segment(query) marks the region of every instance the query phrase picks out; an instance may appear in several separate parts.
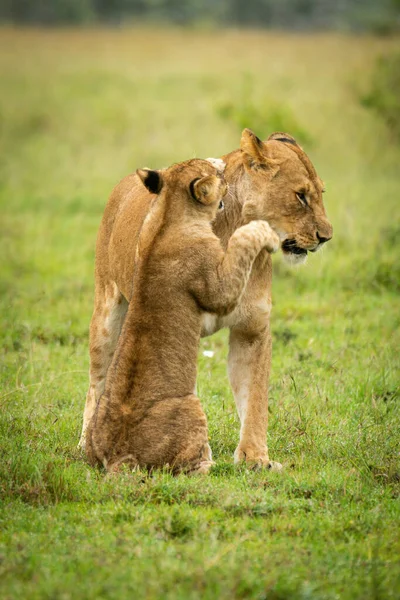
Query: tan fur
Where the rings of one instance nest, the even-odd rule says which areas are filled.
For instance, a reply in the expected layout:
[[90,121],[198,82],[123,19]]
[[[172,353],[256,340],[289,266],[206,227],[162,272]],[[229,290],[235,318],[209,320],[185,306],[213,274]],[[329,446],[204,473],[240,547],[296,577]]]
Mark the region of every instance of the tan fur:
[[265,221],[253,221],[236,230],[230,238],[226,252],[222,248],[219,238],[213,233],[211,223],[217,212],[218,205],[226,191],[226,184],[209,161],[193,160],[172,167],[161,173],[141,170],[137,174],[144,184],[158,193],[144,221],[136,247],[133,280],[133,292],[117,347],[107,376],[105,388],[88,427],[86,449],[90,463],[100,462],[110,471],[118,469],[121,464],[153,468],[168,465],[175,471],[206,472],[212,464],[205,416],[198,398],[193,392],[196,381],[196,362],[204,310],[226,315],[236,307],[248,279],[254,260],[261,250],[276,251],[280,240]]
[[[225,209],[216,215],[214,230],[225,249],[232,232],[253,217],[266,219],[278,233],[288,256],[293,262],[304,259],[305,254],[292,254],[290,250],[293,239],[295,248],[314,251],[322,245],[318,235],[328,241],[332,234],[332,228],[326,217],[322,199],[322,183],[308,157],[287,133],[274,133],[263,143],[249,130],[243,131],[240,148],[223,157],[226,164],[224,175],[230,189],[224,199]],[[131,300],[135,250],[140,229],[154,197],[145,190],[135,175],[129,175],[116,186],[106,207],[97,240],[95,306],[90,329],[90,385],[85,409],[82,435],[80,445],[84,445],[86,427],[105,385],[105,377],[112,358],[127,304]],[[268,385],[271,357],[271,340],[269,324],[272,267],[270,255],[263,251],[255,260],[246,289],[234,311],[225,317],[212,313],[203,315],[203,335],[209,335],[225,326],[230,328],[228,371],[241,422],[240,442],[235,452],[235,459],[270,467],[276,465],[269,460],[266,438],[268,414]],[[309,207],[303,206],[295,193],[307,191]],[[110,331],[108,337],[102,334],[105,321]]]

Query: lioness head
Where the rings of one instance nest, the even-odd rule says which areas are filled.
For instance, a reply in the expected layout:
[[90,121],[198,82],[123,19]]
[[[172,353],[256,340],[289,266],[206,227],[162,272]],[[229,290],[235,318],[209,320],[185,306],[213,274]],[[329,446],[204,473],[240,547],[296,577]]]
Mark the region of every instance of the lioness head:
[[222,174],[225,163],[219,159],[192,159],[175,165],[163,170],[138,169],[136,173],[150,193],[168,195],[169,199],[180,212],[182,218],[186,215],[196,218],[205,219],[209,221],[213,220],[218,210],[223,207],[222,199],[228,189]]
[[289,262],[296,263],[302,262],[306,259],[308,251],[314,252],[332,237],[332,227],[326,216],[322,198],[324,186],[309,158],[293,138],[287,133],[273,133],[266,142],[261,141],[251,130],[245,129],[242,134],[241,145],[244,166],[248,176],[248,196],[243,189],[243,216],[245,220],[258,218],[267,220],[281,238],[282,251]]

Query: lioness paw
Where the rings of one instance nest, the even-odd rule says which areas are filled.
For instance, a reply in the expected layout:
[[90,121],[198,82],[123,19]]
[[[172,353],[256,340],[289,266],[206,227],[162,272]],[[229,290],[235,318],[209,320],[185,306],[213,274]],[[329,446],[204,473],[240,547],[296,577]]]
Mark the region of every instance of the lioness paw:
[[270,470],[274,472],[279,472],[283,470],[282,464],[278,462],[270,460],[266,452],[254,452],[249,449],[247,451],[239,446],[235,451],[234,460],[235,464],[238,464],[242,462],[246,462],[246,466],[251,469],[256,470],[263,469]]

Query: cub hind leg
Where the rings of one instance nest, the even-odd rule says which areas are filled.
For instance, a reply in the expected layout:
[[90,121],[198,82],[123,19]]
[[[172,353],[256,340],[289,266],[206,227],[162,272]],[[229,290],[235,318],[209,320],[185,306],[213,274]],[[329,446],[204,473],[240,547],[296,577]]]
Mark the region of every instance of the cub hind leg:
[[214,463],[212,459],[212,454],[208,439],[208,432],[206,416],[201,405],[199,398],[193,394],[185,398],[177,399],[180,404],[178,422],[179,424],[179,432],[177,436],[179,443],[176,454],[173,461],[175,472],[182,472],[188,474],[207,474]]
[[174,473],[207,473],[213,463],[208,439],[207,420],[197,396],[191,395],[179,398],[167,398],[157,401],[151,406],[139,403],[135,404],[113,403],[104,393],[98,402],[94,416],[90,421],[87,430],[86,453],[90,464],[102,464],[108,472],[117,472],[123,464],[131,468],[139,467],[149,469],[166,467]]
[[199,474],[203,475],[207,474],[211,468],[215,463],[212,459],[211,449],[208,443],[204,445],[204,447],[199,456],[193,461],[193,465],[187,470],[184,471],[189,475],[194,475]]

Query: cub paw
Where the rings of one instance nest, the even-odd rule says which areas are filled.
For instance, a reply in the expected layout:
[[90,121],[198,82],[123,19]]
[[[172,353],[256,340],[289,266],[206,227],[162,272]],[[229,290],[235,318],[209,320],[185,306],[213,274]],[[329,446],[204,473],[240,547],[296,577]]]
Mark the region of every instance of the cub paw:
[[215,463],[211,460],[208,460],[200,462],[196,468],[192,470],[190,474],[195,474],[195,475],[199,474],[203,475],[208,474],[208,473],[211,468]]
[[263,220],[257,221],[258,226],[261,230],[264,237],[264,246],[266,250],[270,253],[274,253],[278,250],[280,245],[280,241],[279,237],[276,233],[271,227],[268,222]]
[[268,241],[266,245],[266,250],[267,248],[268,252],[273,253],[277,252],[280,246],[280,239],[279,237],[273,229],[268,225],[269,227],[269,237]]

